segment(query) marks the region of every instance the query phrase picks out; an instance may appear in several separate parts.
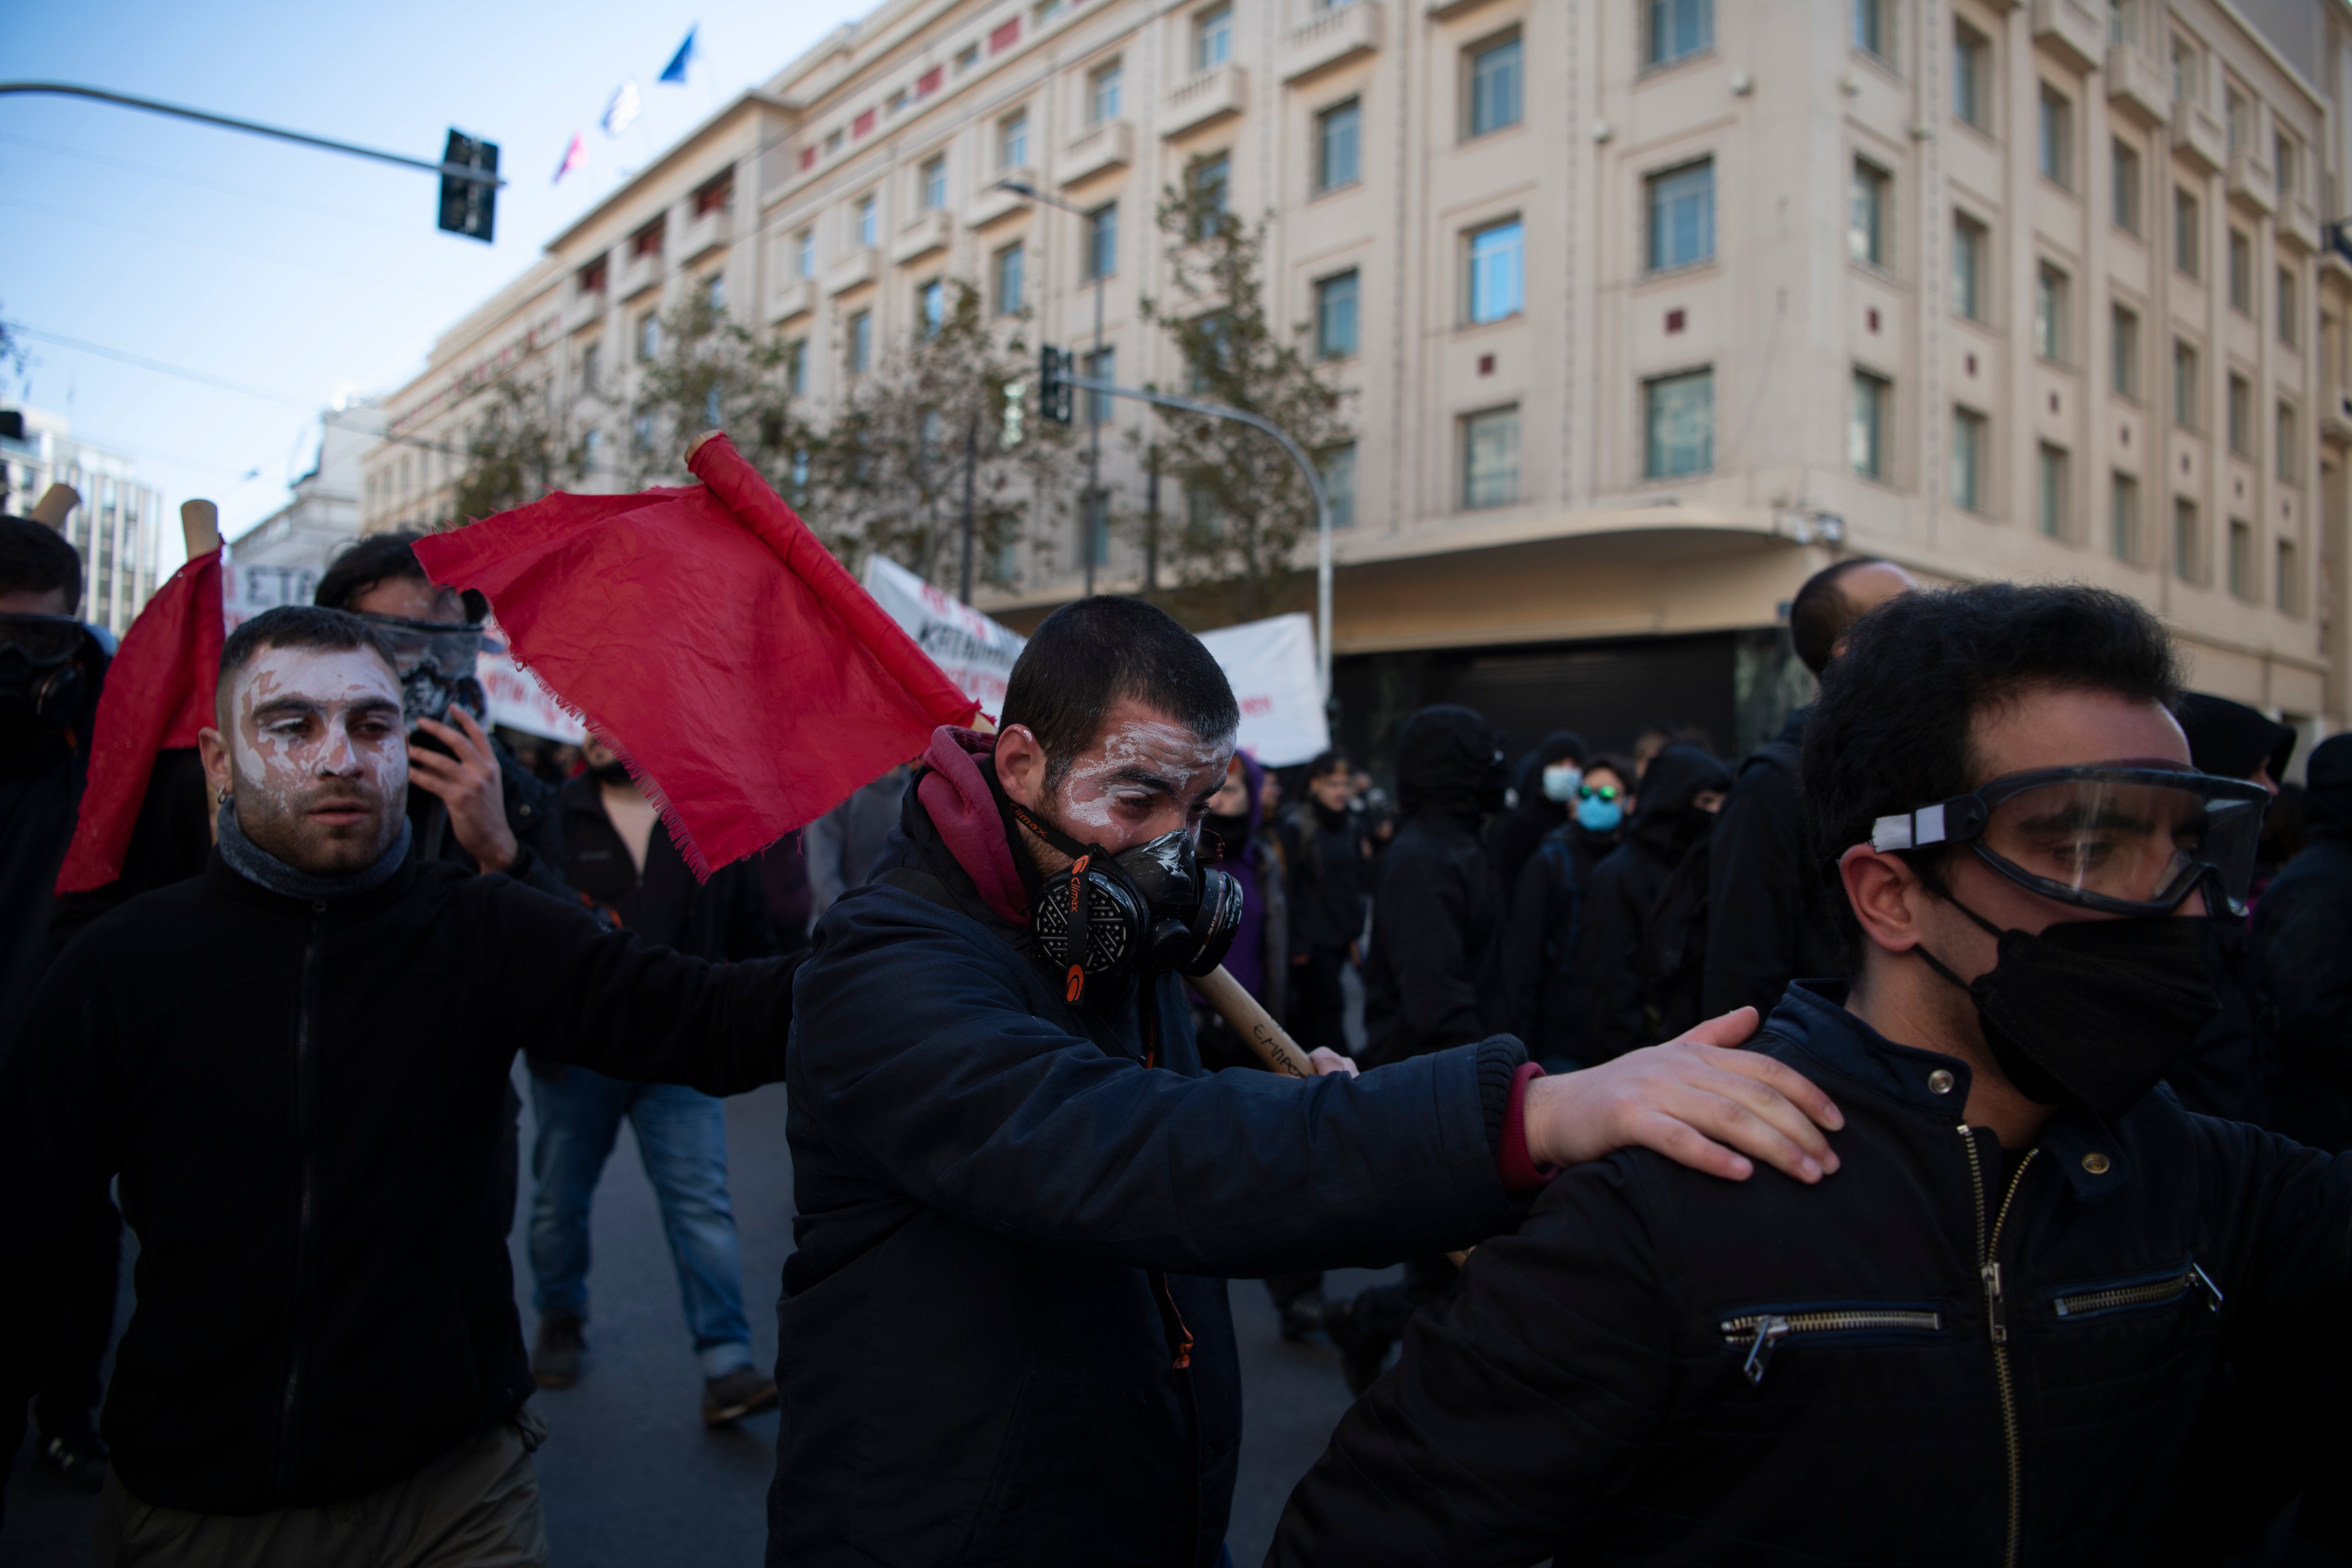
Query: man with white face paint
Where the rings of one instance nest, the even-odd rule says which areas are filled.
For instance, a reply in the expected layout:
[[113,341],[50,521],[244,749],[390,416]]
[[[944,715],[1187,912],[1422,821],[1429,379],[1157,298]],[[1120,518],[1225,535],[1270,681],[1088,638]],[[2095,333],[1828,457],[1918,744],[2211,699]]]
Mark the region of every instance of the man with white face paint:
[[784,1270],[780,1459],[771,1502],[770,1563],[810,1565],[1006,1561],[1212,1567],[1220,1563],[1237,1460],[1241,1394],[1225,1279],[1370,1264],[1466,1246],[1516,1224],[1551,1168],[1639,1142],[1736,1180],[1762,1160],[1810,1183],[1836,1167],[1818,1128],[1838,1125],[1837,1110],[1797,1072],[1726,1049],[1754,1026],[1748,1014],[1585,1074],[1545,1079],[1509,1036],[1432,1053],[1360,1076],[1327,1050],[1309,1083],[1244,1069],[1202,1073],[1181,979],[1213,968],[1232,937],[1237,901],[1193,839],[1233,755],[1238,709],[1222,671],[1198,641],[1159,610],[1133,600],[1092,597],[1047,616],[1012,672],[999,734],[938,731],[873,886],[847,892],[819,921],[797,996],[789,1081],[798,1248]]
[[89,926],[52,966],[0,1068],[0,1394],[21,1392],[56,1263],[115,1175],[140,1247],[136,1311],[121,1347],[102,1424],[114,1460],[100,1506],[101,1563],[510,1564],[544,1562],[545,1542],[530,1454],[541,1436],[513,1297],[497,1168],[509,1070],[517,1047],[618,1078],[735,1093],[780,1077],[794,960],[711,965],[604,929],[584,910],[450,863],[411,858],[400,680],[368,624],[341,611],[277,608],[243,625],[224,646],[215,725],[199,736],[217,808],[218,850],[203,876],[135,899]]

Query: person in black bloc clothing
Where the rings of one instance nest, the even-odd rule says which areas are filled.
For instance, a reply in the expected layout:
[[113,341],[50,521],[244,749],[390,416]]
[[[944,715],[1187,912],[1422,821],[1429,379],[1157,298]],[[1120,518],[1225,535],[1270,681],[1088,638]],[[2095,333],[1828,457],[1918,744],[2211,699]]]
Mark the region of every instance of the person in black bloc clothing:
[[1282,815],[1278,830],[1290,877],[1287,903],[1292,977],[1289,1027],[1302,1047],[1345,1052],[1343,977],[1349,964],[1355,963],[1370,902],[1372,849],[1361,812],[1351,808],[1352,765],[1341,752],[1326,751],[1308,763],[1304,798]]
[[1592,1010],[1589,1040],[1579,1059],[1601,1060],[1675,1035],[1698,1017],[1699,951],[1705,941],[1709,847],[1716,815],[1732,781],[1728,769],[1695,743],[1675,742],[1659,751],[1642,773],[1636,811],[1618,847],[1598,863],[1586,881],[1577,963],[1589,982]]
[[444,1565],[543,1562],[544,1535],[529,1451],[539,1440],[494,1175],[515,1048],[623,1077],[735,1093],[781,1077],[795,962],[708,964],[606,930],[587,911],[499,877],[412,857],[400,678],[366,622],[341,612],[299,606],[265,612],[226,640],[215,727],[199,735],[220,841],[202,877],[134,899],[90,925],[53,964],[0,1065],[0,1390],[20,1396],[65,1269],[114,1176],[138,1241],[135,1313],[120,1348],[101,1426],[114,1460],[99,1508],[100,1562],[373,1563],[401,1541],[439,1543],[408,1561]]
[[[1217,1565],[1238,1463],[1240,1388],[1226,1279],[1429,1254],[1511,1226],[1536,1164],[1569,1162],[1638,1136],[1729,1174],[1750,1168],[1699,1129],[1733,1130],[1750,1151],[1811,1176],[1812,1116],[1833,1122],[1835,1110],[1779,1063],[1768,1084],[1726,1068],[1763,1066],[1764,1058],[1683,1042],[1586,1074],[1544,1079],[1508,1037],[1478,1038],[1353,1076],[1336,1055],[1307,1082],[1258,1071],[1201,1072],[1181,975],[1210,967],[1231,939],[1234,890],[1199,859],[1193,836],[1228,770],[1239,710],[1214,658],[1163,612],[1135,600],[1098,596],[1063,607],[1039,625],[1012,671],[996,736],[941,728],[923,759],[881,871],[825,911],[796,992],[788,1085],[798,1247],[786,1266],[779,1462],[770,1506],[770,1562],[806,1567],[993,1562]],[[1740,1034],[1744,1016],[1710,1026],[1706,1039]]]
[[2157,1084],[2215,1006],[2198,927],[2246,889],[2266,797],[2258,786],[2195,773],[2178,722],[2176,658],[2162,626],[2131,600],[2089,587],[1995,584],[1904,595],[1853,626],[1849,656],[1831,663],[1805,740],[1804,788],[1814,847],[1838,864],[1853,986],[1794,984],[1751,1047],[1814,1074],[1847,1110],[1838,1179],[1808,1190],[1768,1173],[1735,1185],[1628,1150],[1552,1181],[1525,1226],[1471,1255],[1461,1291],[1417,1321],[1397,1369],[1349,1412],[1286,1506],[1269,1563],[1533,1563],[1544,1559],[1805,1565],[2200,1561],[2209,1459],[2200,1428],[2224,1360],[2285,1373],[2311,1414],[2343,1421],[2352,1352],[2332,1330],[2352,1306],[2352,1164],[2244,1125],[2188,1114]]
[[1570,820],[1544,836],[1518,875],[1503,933],[1504,983],[1510,1026],[1549,1071],[1568,1071],[1587,1064],[1575,1054],[1595,1050],[1596,988],[1580,954],[1587,893],[1595,868],[1622,844],[1634,770],[1629,759],[1607,753],[1594,756],[1580,774]]

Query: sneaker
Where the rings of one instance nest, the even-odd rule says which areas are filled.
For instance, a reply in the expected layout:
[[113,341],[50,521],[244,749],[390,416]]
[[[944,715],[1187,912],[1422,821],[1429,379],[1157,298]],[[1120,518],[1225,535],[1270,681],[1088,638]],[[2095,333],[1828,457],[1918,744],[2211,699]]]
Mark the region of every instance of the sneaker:
[[706,1381],[701,1417],[707,1428],[729,1425],[747,1415],[777,1407],[781,1399],[773,1380],[750,1365]]
[[102,1488],[110,1456],[106,1445],[94,1431],[85,1428],[72,1433],[47,1437],[41,1444],[38,1462],[58,1470],[68,1483],[86,1494],[97,1494]]
[[540,1387],[551,1390],[568,1389],[577,1382],[581,1372],[585,1348],[582,1320],[566,1315],[545,1319],[540,1324],[532,1362],[533,1377]]
[[1308,1291],[1282,1307],[1280,1312],[1280,1332],[1283,1340],[1301,1343],[1325,1329],[1326,1301],[1320,1291]]

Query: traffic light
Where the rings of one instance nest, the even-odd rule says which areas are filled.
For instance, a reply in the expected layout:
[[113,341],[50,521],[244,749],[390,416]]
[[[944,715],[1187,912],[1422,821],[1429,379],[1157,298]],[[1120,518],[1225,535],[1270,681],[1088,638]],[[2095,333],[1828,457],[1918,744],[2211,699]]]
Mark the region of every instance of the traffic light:
[[1066,426],[1073,421],[1073,390],[1066,378],[1074,372],[1074,353],[1046,345],[1041,351],[1039,416],[1048,421]]
[[[487,181],[469,180],[445,173],[441,181],[438,227],[442,230],[488,242],[493,239],[497,184]],[[496,174],[499,149],[496,143],[470,137],[452,128],[448,132],[444,163],[477,169],[487,174]]]

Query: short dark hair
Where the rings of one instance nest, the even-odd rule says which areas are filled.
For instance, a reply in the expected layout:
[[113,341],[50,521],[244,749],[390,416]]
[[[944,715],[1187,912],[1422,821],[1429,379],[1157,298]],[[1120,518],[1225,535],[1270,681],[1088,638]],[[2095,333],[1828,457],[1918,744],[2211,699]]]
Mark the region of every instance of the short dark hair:
[[1843,575],[1865,566],[1885,564],[1881,557],[1857,556],[1842,560],[1813,574],[1802,584],[1790,603],[1790,618],[1793,650],[1808,669],[1819,678],[1828,664],[1837,642],[1857,618],[1854,607],[1838,585]]
[[1623,788],[1629,793],[1637,791],[1641,770],[1629,756],[1621,753],[1605,752],[1593,754],[1586,760],[1583,771],[1588,777],[1593,771],[1605,769],[1615,773],[1622,782]]
[[1318,780],[1333,773],[1352,771],[1352,763],[1345,752],[1336,749],[1327,749],[1315,756],[1307,764],[1306,777],[1310,781]]
[[65,614],[72,615],[79,608],[83,586],[83,573],[79,552],[56,530],[28,519],[0,515],[0,590],[39,594],[63,589],[66,596]]
[[[413,545],[430,535],[426,531],[404,530],[362,536],[342,549],[321,577],[314,593],[314,605],[339,610],[352,610],[356,600],[381,583],[407,579],[437,587],[416,557]],[[467,620],[478,622],[487,616],[487,600],[471,589],[460,592]]]
[[1238,708],[1224,673],[1202,644],[1163,611],[1140,600],[1102,595],[1076,601],[1054,612],[1038,626],[1016,661],[1008,681],[1000,726],[1024,725],[1035,736],[1048,761],[1047,787],[1057,787],[1071,763],[1092,744],[1112,707],[1130,698],[1181,723],[1204,742],[1230,738],[1238,728]]
[[222,700],[245,666],[261,650],[277,647],[311,648],[329,652],[367,647],[397,671],[395,662],[375,630],[359,616],[343,610],[316,606],[281,605],[265,611],[237,626],[223,644],[215,701]]
[[[2094,690],[2171,706],[2179,699],[2180,671],[2170,637],[2149,612],[2125,595],[2083,585],[1994,584],[1906,594],[1853,625],[1849,654],[1824,671],[1820,699],[1804,730],[1802,777],[1811,849],[1818,860],[1831,861],[1870,837],[1876,817],[1909,811],[1966,792],[1984,782],[1969,746],[1976,715],[2033,687]],[[1843,894],[1832,891],[1833,913],[1851,944],[1860,930]]]

